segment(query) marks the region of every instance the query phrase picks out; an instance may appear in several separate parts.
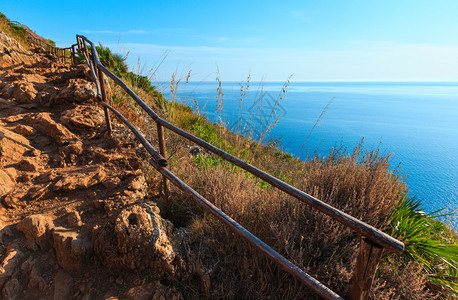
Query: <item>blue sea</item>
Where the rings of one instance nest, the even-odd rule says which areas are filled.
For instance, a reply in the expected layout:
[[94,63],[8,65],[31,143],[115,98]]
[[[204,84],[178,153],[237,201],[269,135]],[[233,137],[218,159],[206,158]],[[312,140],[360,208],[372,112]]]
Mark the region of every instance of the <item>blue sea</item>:
[[[300,159],[306,159],[312,155],[327,156],[331,147],[342,145],[350,150],[361,142],[363,137],[366,148],[380,148],[384,151],[393,154],[391,162],[393,169],[400,165],[409,189],[409,195],[424,199],[424,210],[428,213],[445,207],[447,213],[458,209],[458,83],[434,82],[291,82],[283,94],[284,83],[278,82],[250,83],[248,90],[241,91],[241,82],[222,82],[222,94],[223,109],[218,109],[217,104],[221,99],[217,92],[218,82],[194,82],[178,85],[177,100],[196,108],[211,121],[222,121],[234,131],[251,132],[259,135],[262,130],[258,124],[276,124],[270,132],[266,140],[280,140],[282,149],[295,157],[302,147]],[[451,222],[456,231],[458,227],[458,218],[454,217],[443,221]],[[170,90],[163,90],[167,97],[171,99]],[[242,107],[241,98],[245,102]]]

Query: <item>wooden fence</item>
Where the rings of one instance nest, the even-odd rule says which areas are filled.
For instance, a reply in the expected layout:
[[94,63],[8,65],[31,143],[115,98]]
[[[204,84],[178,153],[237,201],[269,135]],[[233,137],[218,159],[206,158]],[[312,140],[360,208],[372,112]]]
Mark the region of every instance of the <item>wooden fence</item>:
[[[48,53],[56,56],[58,61],[63,63],[74,64],[76,63],[76,49],[77,43],[71,46],[66,48],[62,48],[56,47],[47,42],[46,42],[39,38],[27,28],[25,28],[27,36],[27,40],[30,44],[41,48]],[[11,21],[9,22],[17,26],[22,26],[22,24],[16,21]]]
[[[346,226],[357,232],[361,235],[361,241],[359,254],[353,276],[348,299],[367,299],[369,294],[378,264],[385,249],[399,255],[405,250],[403,243],[373,227],[319,200],[224,151],[205,141],[181,129],[161,118],[122,81],[104,66],[100,62],[97,52],[93,43],[84,36],[76,35],[78,51],[83,54],[90,69],[96,83],[98,100],[104,108],[108,133],[111,133],[111,124],[109,110],[113,113],[125,124],[129,127],[152,157],[149,162],[163,177],[163,193],[168,196],[168,180],[195,200],[199,205],[217,218],[234,232],[245,239],[255,248],[262,252],[281,268],[292,275],[316,293],[326,299],[343,299],[343,298],[285,258],[235,221],[186,184],[167,169],[166,150],[164,134],[164,127],[232,163],[288,194],[320,211]],[[139,105],[157,124],[159,151],[154,148],[139,131],[118,111],[108,104],[105,87],[104,74],[110,78],[128,93]],[[92,53],[89,52],[89,45]]]

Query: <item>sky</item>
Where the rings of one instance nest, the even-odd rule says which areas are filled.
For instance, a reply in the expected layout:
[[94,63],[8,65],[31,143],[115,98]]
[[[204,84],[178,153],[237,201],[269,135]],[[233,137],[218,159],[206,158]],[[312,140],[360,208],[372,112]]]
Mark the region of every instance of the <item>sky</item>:
[[26,25],[40,35],[55,41],[58,46],[68,46],[75,43],[75,34],[85,35],[94,42],[110,47],[113,51],[127,56],[127,63],[136,71],[152,77],[153,81],[169,81],[174,73],[177,78],[182,78],[191,71],[190,81],[213,81],[218,74],[223,81],[240,81],[250,75],[252,81],[285,81],[291,74],[294,81],[458,81],[458,35],[457,0],[401,0],[369,1],[365,0],[237,1],[84,1],[44,1],[0,0],[0,11],[10,19]]

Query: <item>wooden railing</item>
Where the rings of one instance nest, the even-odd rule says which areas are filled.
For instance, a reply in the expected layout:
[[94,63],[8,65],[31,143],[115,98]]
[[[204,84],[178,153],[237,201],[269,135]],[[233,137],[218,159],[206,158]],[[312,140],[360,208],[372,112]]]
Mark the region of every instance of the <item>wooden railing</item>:
[[[58,61],[63,63],[74,64],[76,63],[76,49],[77,43],[71,46],[66,48],[62,48],[56,47],[47,42],[43,41],[42,39],[38,38],[28,29],[24,28],[26,31],[27,36],[27,40],[30,44],[35,46],[40,47],[46,52],[56,56]],[[17,26],[22,26],[22,24],[16,21],[11,21],[9,22]]]
[[[255,248],[263,253],[284,270],[291,274],[316,293],[326,299],[344,299],[285,258],[247,230],[182,181],[167,169],[166,151],[164,135],[164,127],[232,163],[301,201],[311,206],[362,235],[359,254],[350,289],[348,299],[364,299],[368,298],[377,267],[383,251],[385,249],[399,255],[405,250],[403,243],[373,227],[319,200],[224,151],[205,141],[181,129],[161,118],[120,79],[101,64],[94,44],[84,36],[76,35],[78,48],[84,56],[96,83],[98,99],[104,108],[108,133],[111,133],[111,124],[109,111],[113,112],[123,123],[130,128],[153,158],[148,161],[163,177],[163,191],[167,198],[168,192],[167,180],[172,183],[195,200],[201,207],[208,211],[233,231],[245,239]],[[108,104],[105,87],[104,74],[110,78],[128,93],[139,105],[157,124],[159,147],[159,153],[124,116]],[[88,45],[90,46],[91,54],[89,54]]]

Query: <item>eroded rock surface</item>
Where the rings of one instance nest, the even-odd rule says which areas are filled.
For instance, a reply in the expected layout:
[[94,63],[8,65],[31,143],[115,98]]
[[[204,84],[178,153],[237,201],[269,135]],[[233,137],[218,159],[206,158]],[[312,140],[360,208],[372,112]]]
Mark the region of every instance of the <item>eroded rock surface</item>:
[[103,109],[96,105],[96,88],[90,77],[88,68],[83,65],[71,66],[55,62],[52,56],[26,50],[0,32],[0,85],[0,290],[2,299],[101,299],[106,295],[121,299],[183,299],[180,292],[157,281],[145,280],[138,271],[152,272],[157,276],[174,276],[178,254],[171,243],[172,224],[161,217],[159,209],[149,196],[146,182],[140,167],[141,163],[136,153],[138,146],[131,134],[121,125],[113,123],[113,132],[122,134],[122,139],[110,138],[107,134]]

